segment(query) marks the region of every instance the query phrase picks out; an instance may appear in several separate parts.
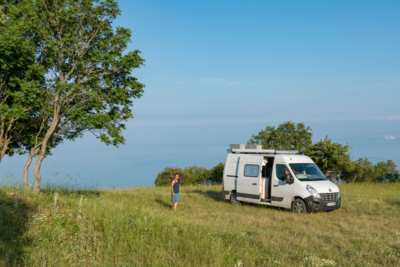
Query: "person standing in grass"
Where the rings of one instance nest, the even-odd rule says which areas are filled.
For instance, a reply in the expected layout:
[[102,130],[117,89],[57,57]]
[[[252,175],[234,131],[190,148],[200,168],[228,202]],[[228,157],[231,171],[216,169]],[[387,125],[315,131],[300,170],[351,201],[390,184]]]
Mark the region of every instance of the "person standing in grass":
[[180,174],[176,173],[174,178],[171,183],[171,190],[172,194],[171,198],[173,203],[173,210],[176,211],[176,209],[178,202],[182,201],[181,200],[179,192],[179,185],[178,178],[179,180],[179,175]]

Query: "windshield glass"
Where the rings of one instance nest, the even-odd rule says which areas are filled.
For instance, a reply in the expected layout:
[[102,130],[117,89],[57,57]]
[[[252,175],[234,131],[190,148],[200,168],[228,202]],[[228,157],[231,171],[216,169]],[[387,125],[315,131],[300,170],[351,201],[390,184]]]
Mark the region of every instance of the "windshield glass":
[[296,164],[289,164],[293,172],[300,181],[311,181],[326,180],[325,176],[323,174],[319,169],[314,163],[300,163]]

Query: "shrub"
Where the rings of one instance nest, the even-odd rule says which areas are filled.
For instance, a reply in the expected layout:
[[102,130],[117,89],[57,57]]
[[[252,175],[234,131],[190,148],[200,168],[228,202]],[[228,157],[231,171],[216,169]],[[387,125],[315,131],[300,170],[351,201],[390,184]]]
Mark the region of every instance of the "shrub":
[[180,178],[180,185],[190,185],[207,184],[211,183],[213,184],[222,182],[222,179],[224,167],[224,163],[219,163],[218,165],[209,170],[203,167],[195,166],[187,167],[183,170],[177,167],[166,167],[163,171],[158,174],[154,184],[157,186],[166,186],[170,185],[173,178],[174,180],[175,173],[178,173]]
[[164,170],[157,175],[157,179],[155,181],[155,185],[158,186],[166,186],[171,184],[171,182],[174,178],[176,173],[178,173],[180,178],[181,184],[183,184],[185,183],[187,179],[187,175],[181,168],[175,167],[166,167]]

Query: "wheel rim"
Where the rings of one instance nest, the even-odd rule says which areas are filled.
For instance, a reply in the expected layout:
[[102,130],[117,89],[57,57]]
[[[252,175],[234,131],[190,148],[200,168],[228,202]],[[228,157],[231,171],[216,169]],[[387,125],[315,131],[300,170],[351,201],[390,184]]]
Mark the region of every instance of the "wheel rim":
[[294,204],[294,212],[301,213],[304,211],[304,207],[302,203],[298,201],[297,200]]

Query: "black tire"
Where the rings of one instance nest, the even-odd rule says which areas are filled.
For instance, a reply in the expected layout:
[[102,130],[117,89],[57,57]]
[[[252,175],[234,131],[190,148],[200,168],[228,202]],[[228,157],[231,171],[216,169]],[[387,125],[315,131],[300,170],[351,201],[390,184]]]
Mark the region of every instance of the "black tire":
[[230,195],[230,202],[231,204],[240,205],[241,203],[241,202],[237,200],[236,191],[232,191]]
[[295,199],[292,203],[292,211],[296,213],[304,213],[302,214],[308,213],[307,210],[307,208],[303,200],[301,199]]

